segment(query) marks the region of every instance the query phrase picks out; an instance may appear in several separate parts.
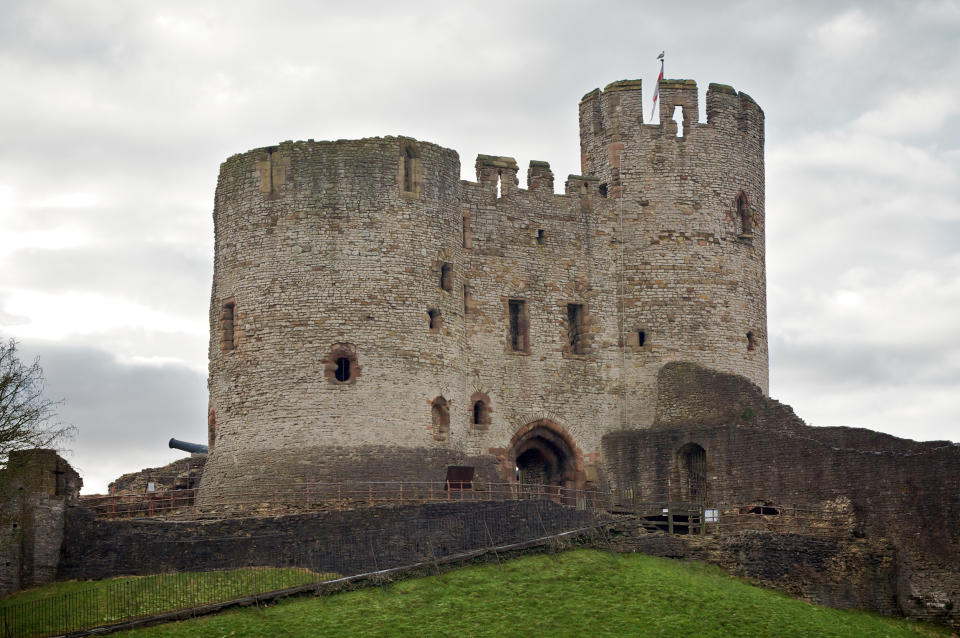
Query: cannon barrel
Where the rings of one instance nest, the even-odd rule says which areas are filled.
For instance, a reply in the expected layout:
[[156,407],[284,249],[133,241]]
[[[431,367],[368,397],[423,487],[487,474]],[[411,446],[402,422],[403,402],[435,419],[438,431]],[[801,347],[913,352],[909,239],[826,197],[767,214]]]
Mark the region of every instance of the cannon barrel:
[[172,438],[169,441],[169,448],[178,449],[192,453],[208,453],[209,449],[207,445],[182,441]]

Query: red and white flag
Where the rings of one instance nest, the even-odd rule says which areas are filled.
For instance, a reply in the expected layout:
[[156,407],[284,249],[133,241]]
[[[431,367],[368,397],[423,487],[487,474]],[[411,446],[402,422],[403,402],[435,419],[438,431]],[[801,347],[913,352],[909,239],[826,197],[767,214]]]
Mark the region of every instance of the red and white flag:
[[663,51],[656,57],[661,63],[661,67],[655,88],[653,99],[653,105],[650,118],[650,122],[652,122],[655,114],[659,93],[659,82],[663,80],[664,76],[664,51]]

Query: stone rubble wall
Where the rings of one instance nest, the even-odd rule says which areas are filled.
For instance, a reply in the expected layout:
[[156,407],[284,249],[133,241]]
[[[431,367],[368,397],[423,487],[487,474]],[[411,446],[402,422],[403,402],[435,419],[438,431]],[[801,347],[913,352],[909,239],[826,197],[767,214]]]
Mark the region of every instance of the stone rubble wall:
[[11,452],[5,469],[0,472],[0,595],[49,583],[54,580],[64,539],[64,517],[69,505],[77,504],[82,481],[76,471],[53,450],[32,449]]

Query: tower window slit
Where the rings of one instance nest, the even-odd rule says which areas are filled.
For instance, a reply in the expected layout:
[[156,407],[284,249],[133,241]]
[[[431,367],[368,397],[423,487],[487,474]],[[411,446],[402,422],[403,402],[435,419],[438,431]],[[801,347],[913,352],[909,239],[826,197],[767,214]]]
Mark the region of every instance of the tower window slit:
[[339,357],[336,361],[335,379],[340,382],[347,382],[350,378],[350,360],[345,357]]
[[414,188],[413,179],[413,163],[414,157],[412,149],[408,147],[404,152],[404,156],[403,160],[404,164],[404,183],[403,187],[406,192],[413,192]]
[[584,306],[581,304],[567,304],[567,333],[569,352],[576,354],[583,354],[585,350],[584,343]]
[[451,264],[445,262],[441,267],[440,286],[444,291],[451,292],[453,289],[453,272]]

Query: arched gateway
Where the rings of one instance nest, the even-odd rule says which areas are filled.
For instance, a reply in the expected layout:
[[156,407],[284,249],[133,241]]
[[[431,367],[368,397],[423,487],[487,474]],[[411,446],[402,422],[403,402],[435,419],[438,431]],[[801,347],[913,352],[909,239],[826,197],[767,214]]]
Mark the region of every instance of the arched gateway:
[[556,423],[546,419],[541,419],[528,424],[516,432],[512,438],[508,456],[508,460],[516,470],[516,479],[522,485],[543,485],[567,488],[583,488],[584,479],[582,454],[567,431]]

